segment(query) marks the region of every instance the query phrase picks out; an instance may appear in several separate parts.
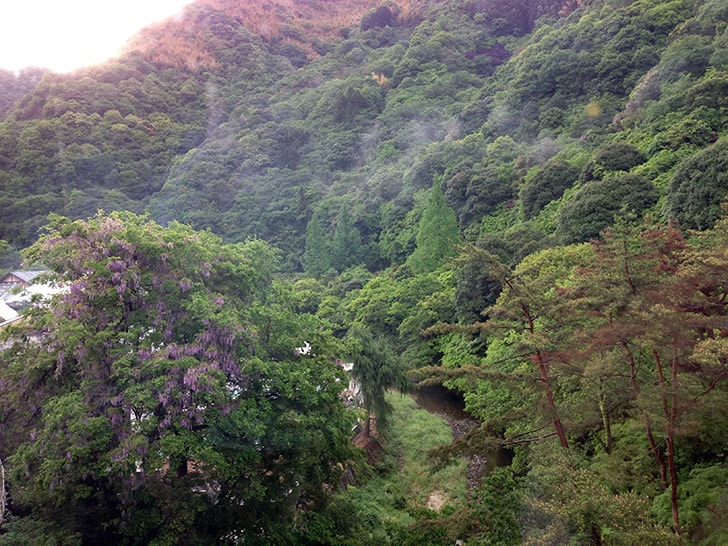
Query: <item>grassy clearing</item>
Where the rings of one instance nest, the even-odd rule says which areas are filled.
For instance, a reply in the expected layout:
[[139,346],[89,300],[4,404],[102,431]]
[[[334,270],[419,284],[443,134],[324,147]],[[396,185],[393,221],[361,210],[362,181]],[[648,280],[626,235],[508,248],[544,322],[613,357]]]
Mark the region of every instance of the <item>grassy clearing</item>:
[[398,471],[391,475],[392,481],[399,481],[405,489],[408,501],[415,507],[427,507],[427,502],[433,493],[438,493],[445,499],[445,505],[451,504],[458,505],[465,503],[467,494],[467,470],[465,460],[432,474],[431,466],[426,459],[426,452],[437,446],[450,443],[452,439],[452,431],[445,421],[425,410],[419,408],[411,397],[391,394],[389,400],[395,408],[392,424],[392,432],[388,442],[388,451],[399,455]]
[[[409,396],[390,394],[387,399],[395,408],[389,432],[385,441],[385,455],[370,478],[360,486],[351,487],[339,496],[338,509],[349,513],[350,524],[357,527],[357,544],[416,544],[419,536],[430,544],[452,544],[446,532],[447,524],[441,525],[454,515],[465,510],[467,505],[467,470],[465,461],[433,473],[426,457],[427,450],[452,441],[452,432],[448,425],[439,417],[419,408]],[[432,527],[438,528],[438,536],[431,536]]]

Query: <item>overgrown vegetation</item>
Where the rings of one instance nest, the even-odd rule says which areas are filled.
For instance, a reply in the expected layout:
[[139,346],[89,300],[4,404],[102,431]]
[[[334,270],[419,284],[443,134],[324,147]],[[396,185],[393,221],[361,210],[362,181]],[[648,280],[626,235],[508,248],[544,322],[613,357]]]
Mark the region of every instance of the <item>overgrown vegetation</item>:
[[453,434],[442,418],[417,407],[410,397],[392,393],[388,395],[388,402],[393,406],[391,432],[387,437],[387,452],[370,471],[371,473],[361,485],[351,486],[336,496],[328,510],[329,518],[341,518],[333,528],[339,532],[326,539],[325,544],[375,545],[380,544],[451,544],[467,534],[470,525],[464,460],[435,472],[428,461],[427,454],[430,449],[450,443]]
[[[99,531],[120,543],[182,536],[183,523],[167,517],[172,488],[188,482],[144,484],[123,516],[143,523],[135,536],[116,519],[122,461],[110,456],[133,437],[151,443],[141,451],[205,461],[223,487],[257,484],[248,494],[251,540],[291,544],[446,544],[720,544],[726,541],[726,321],[726,147],[728,143],[728,8],[721,0],[539,0],[440,2],[336,2],[336,8],[312,3],[295,12],[287,0],[263,14],[253,4],[208,2],[190,7],[183,21],[150,31],[121,60],[66,76],[34,71],[0,75],[0,268],[17,267],[22,248],[72,282],[98,282],[82,313],[67,301],[57,309],[64,320],[50,323],[51,309],[37,308],[23,325],[53,341],[39,348],[25,336],[0,356],[1,457],[8,471],[11,517],[3,526],[0,542],[52,536],[65,543],[91,543]],[[150,405],[149,393],[128,382],[146,369],[130,361],[126,344],[153,354],[159,365],[139,384],[157,387],[178,357],[158,355],[173,339],[191,368],[205,367],[216,397],[231,396],[213,353],[192,348],[214,328],[242,328],[224,354],[231,366],[254,366],[256,380],[246,386],[261,413],[215,415],[213,435],[174,433],[167,444],[166,403],[149,412],[162,429],[126,437],[109,421],[128,397]],[[336,494],[336,474],[352,454],[343,441],[352,415],[334,396],[344,383],[318,390],[318,374],[344,379],[325,366],[349,353],[362,380],[370,384],[366,411],[390,422],[389,455],[345,493]],[[463,394],[467,410],[482,424],[452,443],[438,440],[428,458],[408,451],[441,423],[421,424],[406,398],[383,399],[385,388],[405,386],[404,375],[421,384],[442,383]],[[428,470],[495,447],[513,449],[513,463],[491,474],[469,497],[458,485],[439,512],[426,508],[439,475]],[[185,522],[205,520],[199,540],[221,535],[238,508],[221,515],[205,495],[186,495]],[[308,447],[301,464],[268,448],[295,439],[300,425]],[[174,286],[157,293],[139,279],[160,279],[169,274]],[[315,358],[292,361],[291,351],[308,340]],[[85,506],[94,506],[108,527],[89,526]],[[328,441],[318,436],[327,411],[336,417]],[[57,213],[50,234],[34,243],[49,213]],[[327,29],[311,21],[326,8],[333,14]],[[150,214],[143,221],[133,214],[96,215],[98,209]],[[96,247],[91,266],[72,262]],[[163,247],[186,238],[195,242],[190,249]],[[96,433],[90,435],[67,415],[75,415]],[[251,22],[266,16],[271,33]],[[286,507],[276,514],[262,498]],[[121,221],[123,237],[107,233]],[[196,391],[183,381],[176,394]],[[259,438],[253,449],[240,438]]]

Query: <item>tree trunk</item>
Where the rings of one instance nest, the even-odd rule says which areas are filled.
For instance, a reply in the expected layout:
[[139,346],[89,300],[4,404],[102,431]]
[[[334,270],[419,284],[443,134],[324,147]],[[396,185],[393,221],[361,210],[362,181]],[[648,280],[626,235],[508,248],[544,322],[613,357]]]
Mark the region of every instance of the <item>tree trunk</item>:
[[[665,490],[668,488],[667,476],[667,466],[663,458],[654,436],[652,429],[651,420],[647,411],[642,409],[642,416],[646,431],[647,436],[651,451],[657,462],[660,468],[661,482],[662,489]],[[630,384],[636,398],[640,391],[636,378],[636,367],[634,359],[634,355],[626,340],[620,338],[620,343],[624,349],[627,355],[630,372]]]
[[540,378],[544,386],[545,391],[550,410],[553,416],[553,423],[561,445],[565,449],[569,449],[569,445],[565,433],[563,426],[558,413],[550,386],[547,368],[540,350],[537,350],[535,356],[536,361],[540,374]]
[[668,393],[666,389],[665,377],[661,359],[657,351],[653,349],[653,356],[656,365],[660,390],[663,414],[666,420],[666,433],[667,465],[669,470],[671,491],[671,502],[674,530],[677,535],[681,534],[678,505],[678,477],[675,462],[675,450],[674,445],[677,411],[676,407],[677,401],[677,369],[678,359],[676,355],[673,358],[671,364],[671,393],[668,401]]
[[368,439],[369,438],[371,437],[371,416],[368,412],[365,420],[363,432],[364,437]]
[[654,437],[651,424],[651,420],[646,410],[642,410],[642,415],[646,430],[647,435],[651,450],[660,468],[661,480],[661,485],[663,490],[668,489],[667,474],[667,466]]
[[671,394],[670,413],[668,422],[667,439],[667,448],[668,464],[671,482],[671,496],[672,512],[676,535],[681,535],[680,521],[679,518],[677,493],[678,493],[678,476],[675,464],[675,452],[674,445],[677,415],[677,399],[678,377],[678,358],[674,355],[671,365],[672,370],[671,387]]
[[[536,349],[534,359],[540,375],[540,379],[543,384],[550,411],[553,417],[553,423],[561,445],[565,449],[569,449],[569,445],[565,433],[564,429],[557,410],[550,384],[548,370],[546,363],[541,350]],[[527,321],[528,329],[531,334],[535,334],[535,327],[533,318],[528,308],[522,303],[520,307]]]
[[605,449],[607,454],[611,453],[612,449],[612,444],[613,442],[611,428],[611,421],[609,413],[605,403],[604,398],[601,398],[599,404],[601,414],[606,436]]

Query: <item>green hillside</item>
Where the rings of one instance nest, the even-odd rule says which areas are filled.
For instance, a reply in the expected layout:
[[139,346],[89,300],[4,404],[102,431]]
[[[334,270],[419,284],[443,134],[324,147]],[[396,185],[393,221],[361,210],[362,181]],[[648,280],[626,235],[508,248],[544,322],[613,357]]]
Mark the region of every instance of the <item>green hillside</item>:
[[[174,285],[213,269],[220,276],[200,282],[201,298],[172,311],[190,332],[173,343],[192,343],[212,325],[241,319],[255,341],[235,343],[235,359],[256,361],[257,377],[280,383],[285,404],[298,407],[283,372],[269,362],[288,362],[290,345],[310,340],[319,360],[362,357],[371,367],[358,370],[376,394],[365,406],[379,417],[386,446],[384,389],[439,382],[463,395],[466,408],[481,424],[426,458],[434,466],[496,448],[511,450],[513,464],[492,474],[461,503],[434,513],[403,498],[396,508],[408,513],[376,536],[377,543],[480,544],[721,544],[726,540],[728,355],[725,258],[728,244],[723,204],[728,195],[728,8],[723,0],[437,0],[302,2],[275,0],[264,8],[252,1],[198,0],[182,16],[134,36],[121,59],[64,76],[36,69],[0,77],[0,269],[18,268],[22,248],[28,264],[47,265],[72,282],[85,282],[83,271],[106,271],[126,244],[137,245],[143,264]],[[362,510],[366,494],[310,495],[317,462],[305,459],[298,503],[262,479],[257,500],[286,496],[279,513],[257,503],[262,523],[245,539],[272,544],[367,544],[342,532],[349,510],[375,519],[357,521],[358,529],[375,528],[382,516]],[[322,457],[321,481],[354,456],[340,446],[349,414],[339,407]],[[226,258],[194,267],[176,246],[173,266],[160,246],[200,236]],[[25,496],[17,500],[22,516],[57,518],[59,498],[14,482]],[[197,458],[230,471],[219,482],[235,490],[235,463],[215,441],[193,435]],[[6,409],[17,402],[6,386],[29,388],[21,371],[33,349],[3,354],[13,371],[0,387]],[[0,450],[0,458],[37,465],[43,454],[16,437]],[[175,529],[130,535],[116,521],[108,539],[127,544],[180,536]],[[264,407],[238,415],[237,435],[261,414],[270,427],[269,441],[287,428]],[[58,408],[52,372],[37,374],[44,386],[37,407]],[[195,543],[203,543],[240,514],[231,504]],[[137,498],[164,514],[172,489]],[[104,298],[123,293],[133,281],[109,274]],[[308,387],[313,421],[332,402]],[[253,274],[225,264],[262,260],[270,270]],[[215,294],[241,308],[228,318],[214,309]],[[60,527],[58,537],[84,536],[87,523]],[[137,293],[130,314],[158,304]],[[23,427],[9,418],[0,422],[0,432],[19,434]],[[56,346],[46,365],[66,359],[68,349]],[[195,507],[186,523],[202,521],[208,507]],[[89,497],[70,484],[63,499]],[[315,424],[307,422],[305,440],[315,445]],[[215,417],[216,434],[227,435],[222,414]],[[87,237],[100,246],[97,256],[80,242]],[[261,463],[276,477],[275,456]],[[265,380],[259,379],[256,394],[266,399]],[[36,244],[52,213],[53,228]],[[70,255],[55,254],[56,237]],[[84,314],[68,311],[69,327]],[[104,238],[113,224],[120,241]],[[233,282],[241,282],[248,295],[236,294]],[[125,397],[131,387],[125,382],[115,395]],[[166,519],[149,517],[149,530]],[[110,500],[100,518],[117,509]],[[297,481],[282,471],[281,484]],[[115,331],[105,317],[100,330]],[[142,316],[156,333],[152,314]]]
[[[49,211],[83,219],[100,209],[146,211],[162,222],[176,219],[236,241],[255,234],[286,250],[289,270],[301,270],[306,225],[316,211],[332,235],[341,205],[349,206],[364,246],[363,262],[372,270],[403,262],[413,245],[405,230],[419,192],[429,189],[435,176],[442,178],[449,205],[456,211],[462,233],[473,242],[507,224],[528,226],[536,240],[555,235],[557,241],[587,240],[612,221],[609,209],[581,230],[586,191],[613,211],[632,198],[637,213],[651,207],[660,217],[678,218],[684,225],[708,227],[719,213],[712,207],[704,220],[695,218],[687,199],[688,158],[715,143],[724,132],[725,84],[725,33],[721,3],[701,2],[567,4],[524,0],[503,11],[493,2],[437,3],[411,6],[405,15],[394,3],[364,14],[357,26],[339,29],[338,38],[310,38],[312,51],[303,48],[307,27],[283,26],[278,36],[261,38],[232,16],[204,4],[190,8],[178,26],[213,48],[209,64],[171,58],[168,65],[152,63],[134,48],[120,61],[65,76],[48,74],[26,94],[22,85],[9,86],[20,97],[0,127],[3,215],[0,237],[21,248],[32,242]],[[638,175],[611,192],[599,181],[621,174]],[[547,174],[565,163],[580,176],[554,181]],[[559,201],[565,191],[575,201],[561,213]],[[722,196],[716,187],[712,202],[716,208]]]

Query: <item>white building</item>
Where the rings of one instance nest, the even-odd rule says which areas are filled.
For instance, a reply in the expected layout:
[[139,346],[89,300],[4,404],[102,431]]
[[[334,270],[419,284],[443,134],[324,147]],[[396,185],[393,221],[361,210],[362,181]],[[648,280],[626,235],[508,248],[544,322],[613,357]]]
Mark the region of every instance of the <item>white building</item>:
[[40,275],[48,272],[41,270],[33,271],[16,271],[7,274],[0,279],[0,328],[19,319],[21,309],[37,300],[43,301],[58,293],[65,291],[64,286],[35,282]]

